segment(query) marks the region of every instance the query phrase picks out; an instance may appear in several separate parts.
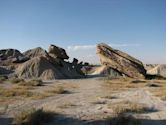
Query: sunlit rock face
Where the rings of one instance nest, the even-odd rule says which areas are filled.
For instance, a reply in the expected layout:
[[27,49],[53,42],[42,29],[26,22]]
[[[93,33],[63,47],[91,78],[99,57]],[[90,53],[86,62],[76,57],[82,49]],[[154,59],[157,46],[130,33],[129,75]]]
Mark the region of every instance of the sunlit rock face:
[[146,70],[145,70],[142,62],[121,51],[117,50],[114,49],[107,45],[103,43],[99,44],[98,44],[96,48],[96,52],[100,59],[101,64],[105,66],[109,67],[116,70],[126,76],[133,78],[144,78],[145,74],[146,74]]

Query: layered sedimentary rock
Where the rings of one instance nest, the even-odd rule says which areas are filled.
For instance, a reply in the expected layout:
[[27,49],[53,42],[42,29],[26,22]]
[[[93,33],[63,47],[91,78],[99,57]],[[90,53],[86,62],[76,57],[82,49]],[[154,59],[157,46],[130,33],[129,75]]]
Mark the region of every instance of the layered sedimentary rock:
[[145,74],[146,74],[146,70],[145,70],[142,62],[121,51],[117,50],[114,49],[107,45],[103,43],[99,44],[97,46],[96,52],[97,50],[97,55],[99,56],[101,64],[107,67],[114,69],[116,71],[117,71],[123,75],[133,78],[144,78]]

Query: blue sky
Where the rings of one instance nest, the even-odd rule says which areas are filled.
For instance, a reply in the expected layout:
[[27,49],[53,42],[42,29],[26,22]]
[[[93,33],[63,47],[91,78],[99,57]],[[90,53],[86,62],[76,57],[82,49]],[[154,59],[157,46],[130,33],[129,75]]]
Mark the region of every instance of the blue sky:
[[97,63],[98,59],[95,55],[95,45],[100,42],[104,42],[109,44],[113,47],[124,51],[146,63],[166,63],[166,0],[0,0],[0,49],[5,48],[15,48],[24,51],[28,49],[40,46],[46,49],[48,48],[49,44],[54,44],[62,47],[66,49],[70,57],[76,57],[81,60]]

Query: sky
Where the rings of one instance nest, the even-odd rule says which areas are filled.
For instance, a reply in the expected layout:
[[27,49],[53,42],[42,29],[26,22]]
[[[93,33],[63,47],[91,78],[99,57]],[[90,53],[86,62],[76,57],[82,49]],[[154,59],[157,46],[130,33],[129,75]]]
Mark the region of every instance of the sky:
[[71,60],[74,56],[81,61],[85,61],[96,64],[99,63],[99,58],[97,57],[95,48],[97,43],[105,42],[114,48],[119,49],[139,59],[144,63],[166,63],[166,0],[0,0],[0,49],[9,48],[13,48],[18,49],[22,52],[39,46],[48,49],[49,44],[53,44],[65,48]]

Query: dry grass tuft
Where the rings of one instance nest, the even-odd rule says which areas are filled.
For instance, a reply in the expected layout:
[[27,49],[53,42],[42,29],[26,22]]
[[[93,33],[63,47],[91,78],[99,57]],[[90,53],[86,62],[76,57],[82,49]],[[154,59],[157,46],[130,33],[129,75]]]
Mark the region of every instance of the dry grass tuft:
[[77,106],[77,105],[71,102],[67,102],[67,103],[62,104],[57,107],[59,108],[63,108],[61,109],[69,108]]
[[24,79],[14,78],[12,78],[11,77],[10,82],[14,84],[17,83],[24,82]]
[[134,102],[126,101],[123,101],[115,103],[109,105],[108,107],[112,109],[114,113],[114,114],[118,114],[131,113],[141,113],[149,111],[149,109],[143,104],[138,103]]
[[57,86],[49,90],[47,90],[48,93],[53,94],[65,94],[69,92],[63,88],[65,87],[59,86]]
[[112,118],[110,118],[109,123],[109,125],[141,125],[141,120],[136,119],[136,118],[131,115],[127,116],[123,114],[119,114],[117,115]]
[[3,75],[0,75],[0,83],[2,83],[8,79],[8,77]]
[[25,81],[27,82],[24,81],[19,84],[19,85],[26,86],[42,86],[43,84],[42,80],[34,79],[33,80]]
[[9,88],[8,89],[6,88],[0,88],[0,96],[7,97],[21,96],[26,97],[30,97],[32,94],[32,92],[29,92],[27,88],[24,88],[18,89],[18,87],[13,87]]
[[0,98],[1,96],[0,102],[5,102],[13,99],[17,97],[22,97],[32,99],[42,99],[51,95],[46,93],[33,92],[28,89],[32,89],[31,88],[30,86],[13,86],[10,88],[5,88],[1,87],[0,90]]
[[155,88],[152,90],[151,91],[155,96],[160,97],[161,100],[166,101],[166,87],[158,87],[156,88]]
[[53,116],[55,115],[54,113],[49,111],[45,111],[42,109],[35,109],[31,108],[33,109],[24,110],[16,114],[13,120],[12,124],[15,125],[44,125],[44,124],[52,121],[53,120]]

